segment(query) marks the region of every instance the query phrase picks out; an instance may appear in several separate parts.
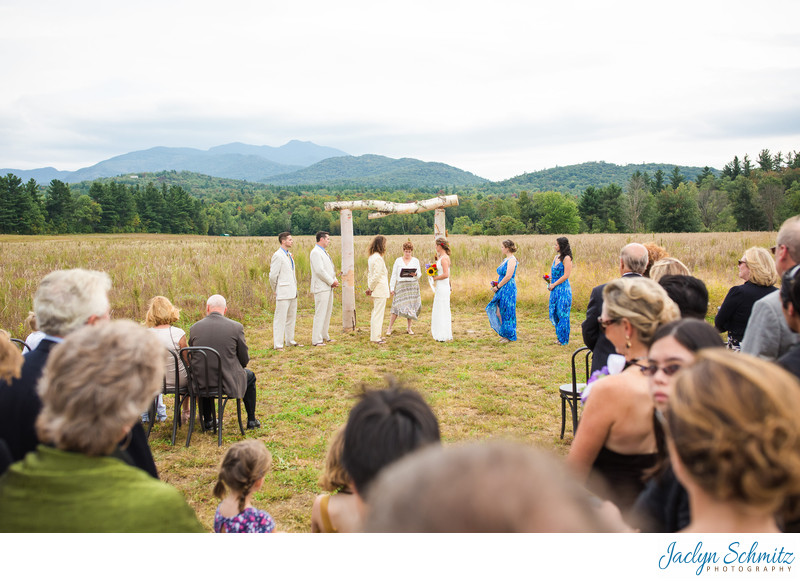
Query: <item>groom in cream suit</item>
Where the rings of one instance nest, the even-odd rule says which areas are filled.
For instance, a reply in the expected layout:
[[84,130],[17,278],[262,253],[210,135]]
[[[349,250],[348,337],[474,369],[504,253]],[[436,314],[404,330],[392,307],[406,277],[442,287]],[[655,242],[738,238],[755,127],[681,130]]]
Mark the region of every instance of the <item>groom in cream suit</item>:
[[312,346],[322,346],[333,341],[329,336],[329,327],[333,302],[333,289],[339,285],[335,275],[335,267],[326,249],[330,241],[329,232],[321,231],[316,233],[316,244],[310,253],[311,283],[311,291],[314,295],[315,301],[315,313],[313,322],[312,341]]
[[272,256],[269,275],[270,286],[276,294],[276,305],[273,326],[274,349],[283,349],[285,345],[299,346],[294,340],[297,305],[297,285],[294,260],[290,252],[293,242],[290,232],[283,232],[277,237],[281,246]]

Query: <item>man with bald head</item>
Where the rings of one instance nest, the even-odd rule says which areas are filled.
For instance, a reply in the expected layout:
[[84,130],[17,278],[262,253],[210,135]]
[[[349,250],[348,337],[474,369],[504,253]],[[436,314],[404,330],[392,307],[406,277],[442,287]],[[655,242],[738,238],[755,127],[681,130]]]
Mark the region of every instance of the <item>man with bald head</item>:
[[[602,294],[605,284],[593,288],[587,308],[586,318],[582,325],[582,335],[585,345],[593,350],[591,371],[600,370],[605,366],[609,355],[616,353],[614,346],[605,336],[597,319],[601,315],[603,303]],[[619,261],[619,271],[621,277],[635,277],[642,276],[647,267],[649,258],[647,249],[644,245],[637,243],[630,243],[621,249]]]
[[[220,354],[222,371],[222,388],[224,393],[233,398],[242,398],[248,418],[247,429],[260,428],[260,423],[255,416],[256,394],[256,378],[254,373],[245,367],[249,361],[248,349],[244,336],[243,325],[226,317],[227,307],[225,298],[220,295],[212,295],[207,301],[205,318],[191,326],[189,345],[199,347],[211,347]],[[202,399],[201,410],[207,431],[214,428],[213,417],[213,405],[210,399]],[[200,358],[194,358],[192,371],[201,384],[206,380],[205,366],[200,365]]]

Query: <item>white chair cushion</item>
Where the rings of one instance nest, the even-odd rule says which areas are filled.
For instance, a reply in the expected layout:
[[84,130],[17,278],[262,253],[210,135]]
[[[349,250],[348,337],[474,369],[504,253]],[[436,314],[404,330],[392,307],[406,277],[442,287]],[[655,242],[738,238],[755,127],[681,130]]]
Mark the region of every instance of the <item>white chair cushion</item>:
[[[563,384],[559,387],[561,393],[572,394],[573,390],[572,382],[571,383]],[[585,383],[576,383],[576,389],[578,394],[581,394],[586,385]]]

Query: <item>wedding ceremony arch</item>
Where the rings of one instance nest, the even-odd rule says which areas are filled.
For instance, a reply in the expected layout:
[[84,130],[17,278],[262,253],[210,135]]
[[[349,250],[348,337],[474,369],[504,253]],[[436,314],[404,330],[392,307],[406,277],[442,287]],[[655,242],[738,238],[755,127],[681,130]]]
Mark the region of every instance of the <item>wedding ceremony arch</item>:
[[434,240],[440,237],[446,238],[445,213],[445,208],[459,205],[458,195],[442,195],[431,199],[405,203],[400,203],[376,200],[342,201],[326,202],[324,206],[326,211],[340,211],[340,217],[342,244],[341,257],[342,281],[342,312],[343,330],[348,331],[355,329],[356,322],[355,305],[355,264],[352,215],[352,210],[370,210],[374,211],[367,216],[370,220],[394,214],[415,214],[434,210]]

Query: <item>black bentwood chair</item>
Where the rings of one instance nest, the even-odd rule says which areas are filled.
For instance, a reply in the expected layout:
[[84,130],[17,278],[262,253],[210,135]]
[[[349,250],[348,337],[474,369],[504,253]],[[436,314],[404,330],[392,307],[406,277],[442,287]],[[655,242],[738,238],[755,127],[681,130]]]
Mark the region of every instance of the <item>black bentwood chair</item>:
[[[572,353],[571,362],[571,382],[567,384],[562,384],[559,389],[561,400],[561,415],[562,419],[561,428],[561,434],[560,439],[564,438],[566,418],[566,407],[569,403],[572,418],[573,430],[573,437],[578,427],[578,407],[583,389],[586,387],[590,375],[592,351],[589,347],[583,346]],[[577,379],[576,357],[583,352],[586,352],[584,359],[584,368],[583,372],[584,382],[578,384]]]
[[[185,387],[180,387],[180,370],[184,365],[183,361],[174,350],[167,349],[167,358],[172,358],[174,365],[174,375],[166,371],[163,382],[162,394],[175,396],[173,411],[173,423],[171,443],[174,446],[177,436],[177,431],[181,424],[181,406],[184,400],[189,397],[188,383]],[[149,420],[147,434],[148,439],[156,418],[158,396],[156,396],[149,410]],[[171,385],[168,385],[168,374],[173,376]]]
[[210,406],[211,418],[202,418],[202,406],[201,409],[201,430],[205,431],[205,423],[210,421],[216,427],[218,438],[218,447],[222,444],[223,413],[227,402],[232,399],[236,399],[238,421],[241,434],[245,435],[241,412],[241,399],[229,396],[223,392],[221,366],[221,357],[215,349],[209,347],[194,346],[180,349],[180,359],[188,359],[190,363],[187,367],[189,383],[190,411],[191,415],[187,435],[186,447],[189,446],[197,414],[196,409],[201,398],[208,398],[217,401],[218,420],[213,406]]

